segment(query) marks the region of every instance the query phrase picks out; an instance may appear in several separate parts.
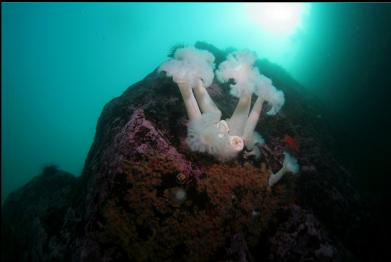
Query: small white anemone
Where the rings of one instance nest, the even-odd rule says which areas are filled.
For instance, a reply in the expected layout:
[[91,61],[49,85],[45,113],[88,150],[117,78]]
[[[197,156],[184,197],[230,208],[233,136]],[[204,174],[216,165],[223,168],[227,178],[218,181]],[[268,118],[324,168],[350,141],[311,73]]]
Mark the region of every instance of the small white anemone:
[[231,146],[233,151],[237,151],[240,152],[242,149],[243,151],[244,143],[241,137],[237,136],[229,136],[229,141],[231,142],[229,142]]
[[217,126],[220,120],[220,115],[213,113],[203,113],[200,118],[190,121],[188,125],[188,132],[187,136],[186,141],[192,151],[205,152],[214,155],[220,150],[220,148],[224,142],[224,135]]
[[266,143],[265,142],[263,138],[258,132],[254,131],[250,139],[249,140],[245,140],[244,142],[247,149],[251,151],[247,152],[246,151],[244,156],[247,158],[251,156],[255,156],[256,161],[257,160],[259,159],[261,155],[260,146],[261,146]]
[[279,181],[285,173],[290,172],[294,174],[296,174],[299,170],[299,166],[296,158],[295,158],[288,153],[286,152],[284,152],[284,159],[283,166],[277,173],[273,174],[269,177],[268,183],[269,187],[271,187]]
[[243,150],[244,144],[243,140],[241,137],[237,136],[231,136],[227,134],[223,137],[224,141],[224,142],[221,147],[219,153],[216,155],[217,159],[223,162],[228,161],[236,157],[237,157],[238,153]]
[[244,143],[240,137],[228,135],[228,126],[224,120],[220,121],[218,114],[212,113],[204,113],[200,118],[189,122],[188,131],[186,141],[192,151],[204,152],[213,155],[221,161],[226,161],[232,159],[243,149]]
[[181,201],[181,202],[185,200],[186,198],[186,192],[182,189],[181,188],[179,189],[175,192],[175,197],[177,201]]

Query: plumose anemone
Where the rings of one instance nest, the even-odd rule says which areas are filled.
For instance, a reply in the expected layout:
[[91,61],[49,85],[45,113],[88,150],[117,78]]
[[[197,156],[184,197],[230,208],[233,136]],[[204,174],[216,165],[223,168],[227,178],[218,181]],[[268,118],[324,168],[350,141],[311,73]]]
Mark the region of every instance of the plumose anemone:
[[[221,161],[227,161],[235,158],[246,147],[245,157],[254,156],[258,160],[262,151],[258,148],[264,144],[262,136],[254,130],[259,120],[264,102],[268,103],[272,107],[266,114],[270,116],[276,115],[281,109],[285,102],[284,93],[273,85],[272,80],[261,74],[258,68],[254,66],[257,58],[256,53],[249,50],[234,51],[228,55],[225,61],[221,62],[216,71],[216,78],[220,83],[234,82],[229,85],[231,95],[240,99],[230,119],[221,120],[222,114],[208,93],[207,89],[213,82],[214,78],[215,58],[212,53],[192,47],[176,48],[173,58],[163,63],[159,68],[159,72],[164,71],[177,84],[183,98],[189,120],[186,142],[190,150],[209,154],[214,156]],[[276,183],[287,170],[292,171],[290,163],[295,160],[292,156],[286,154],[284,166],[277,174],[271,176],[270,185]],[[251,110],[251,99],[253,94],[258,97]]]

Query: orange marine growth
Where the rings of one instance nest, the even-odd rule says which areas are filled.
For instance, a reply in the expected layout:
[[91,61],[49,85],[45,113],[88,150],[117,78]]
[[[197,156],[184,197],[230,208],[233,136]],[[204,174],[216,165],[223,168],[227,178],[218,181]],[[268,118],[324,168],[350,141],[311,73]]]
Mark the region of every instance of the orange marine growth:
[[288,149],[293,152],[296,153],[300,152],[299,151],[299,146],[293,137],[289,136],[290,135],[285,135],[283,141],[285,144],[287,148]]

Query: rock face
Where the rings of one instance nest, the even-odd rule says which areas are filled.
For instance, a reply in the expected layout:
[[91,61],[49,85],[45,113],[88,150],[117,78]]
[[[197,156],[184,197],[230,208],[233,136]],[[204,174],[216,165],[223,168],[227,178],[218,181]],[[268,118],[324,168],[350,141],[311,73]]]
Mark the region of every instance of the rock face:
[[[24,187],[9,196],[2,209],[3,261],[261,261],[333,261],[358,260],[367,254],[358,248],[365,243],[362,236],[365,232],[368,219],[352,185],[350,174],[342,168],[333,155],[335,146],[328,130],[325,114],[315,100],[300,93],[298,85],[279,67],[263,60],[257,62],[260,72],[273,79],[274,85],[285,92],[286,102],[281,112],[272,118],[262,114],[257,130],[265,139],[261,160],[247,159],[241,154],[237,160],[222,164],[210,156],[189,151],[185,143],[187,118],[184,105],[176,84],[162,73],[153,72],[141,81],[128,88],[121,96],[110,101],[104,108],[98,122],[94,141],[87,157],[82,175],[78,179],[51,166]],[[296,155],[302,170],[297,176],[287,175],[271,190],[267,188],[267,177],[281,167],[283,151],[287,147],[283,139],[285,135],[293,136],[300,148]],[[215,82],[208,91],[223,114],[223,118],[229,118],[238,100],[229,95],[228,87]],[[217,64],[224,59],[225,53],[205,43],[197,43],[197,47],[207,49],[215,55]]]
[[64,255],[68,250],[67,246],[78,219],[72,207],[72,201],[78,193],[78,179],[68,173],[58,170],[55,166],[51,166],[44,169],[43,173],[18,190],[9,195],[2,209],[2,261],[49,261],[62,260]]

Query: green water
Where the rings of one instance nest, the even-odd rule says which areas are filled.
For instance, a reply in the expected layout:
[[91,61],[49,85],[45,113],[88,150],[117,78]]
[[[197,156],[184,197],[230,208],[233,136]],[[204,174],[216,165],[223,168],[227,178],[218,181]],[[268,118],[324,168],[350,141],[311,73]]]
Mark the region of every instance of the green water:
[[93,4],[85,3],[71,4],[25,3],[17,4],[7,3],[2,5],[2,201],[12,191],[24,184],[40,172],[44,165],[53,164],[76,175],[80,174],[95,131],[96,122],[105,103],[119,95],[130,85],[140,80],[165,60],[169,49],[177,43],[192,44],[199,40],[208,42],[222,49],[229,47],[248,48],[256,51],[259,58],[266,58],[281,66],[303,85],[304,89],[320,98],[327,108],[338,114],[334,122],[341,150],[340,155],[348,168],[356,173],[362,189],[369,194],[386,196],[389,178],[383,171],[387,164],[386,151],[389,147],[389,92],[390,85],[391,4],[343,4],[309,3],[306,15],[302,17],[302,27],[290,35],[267,33],[251,19],[245,5],[240,3],[190,3],[139,3]]

